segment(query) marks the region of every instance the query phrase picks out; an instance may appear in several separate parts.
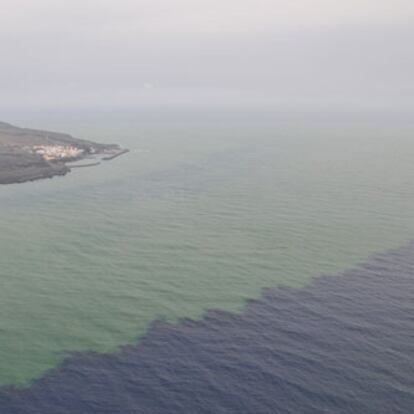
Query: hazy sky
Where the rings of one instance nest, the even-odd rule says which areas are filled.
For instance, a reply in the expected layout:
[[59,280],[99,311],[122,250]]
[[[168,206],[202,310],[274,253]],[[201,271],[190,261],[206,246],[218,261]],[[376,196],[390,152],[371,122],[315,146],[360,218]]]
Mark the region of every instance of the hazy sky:
[[0,0],[0,89],[0,109],[100,107],[213,105],[235,107],[242,106],[349,105],[382,106],[414,108],[414,0],[90,0]]

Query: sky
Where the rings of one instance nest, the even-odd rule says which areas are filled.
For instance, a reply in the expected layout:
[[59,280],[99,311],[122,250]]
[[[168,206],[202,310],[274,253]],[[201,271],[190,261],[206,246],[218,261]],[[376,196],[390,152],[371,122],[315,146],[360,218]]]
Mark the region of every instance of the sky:
[[258,107],[366,107],[414,109],[414,47],[414,0],[120,0],[0,0],[0,110],[14,110],[63,108],[194,107],[239,108]]

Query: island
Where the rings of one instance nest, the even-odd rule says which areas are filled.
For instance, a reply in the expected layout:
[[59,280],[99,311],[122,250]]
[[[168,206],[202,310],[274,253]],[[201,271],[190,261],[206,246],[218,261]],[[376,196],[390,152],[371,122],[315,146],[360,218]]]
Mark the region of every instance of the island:
[[[101,144],[90,141],[75,138],[68,134],[46,131],[18,127],[0,121],[0,184],[7,184],[27,182],[67,174],[75,167],[98,165],[101,160],[111,160],[129,151],[115,144]],[[93,162],[86,164],[71,165],[72,162],[93,158]]]

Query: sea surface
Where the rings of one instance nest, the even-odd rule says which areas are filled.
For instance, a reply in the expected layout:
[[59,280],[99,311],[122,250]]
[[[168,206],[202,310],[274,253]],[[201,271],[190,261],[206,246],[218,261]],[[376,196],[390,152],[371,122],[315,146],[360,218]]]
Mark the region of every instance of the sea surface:
[[27,125],[69,132],[81,138],[120,143],[132,152],[97,167],[74,170],[69,176],[0,188],[0,414],[29,413],[365,413],[410,413],[414,411],[414,244],[414,125],[406,122],[304,121],[147,120],[109,117],[105,119],[34,119]]

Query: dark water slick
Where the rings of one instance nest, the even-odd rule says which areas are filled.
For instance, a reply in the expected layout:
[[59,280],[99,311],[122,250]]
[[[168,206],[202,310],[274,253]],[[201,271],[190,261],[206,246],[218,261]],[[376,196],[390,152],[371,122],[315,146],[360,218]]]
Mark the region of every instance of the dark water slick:
[[414,405],[414,320],[412,312],[414,293],[414,242],[406,247],[375,257],[364,265],[334,277],[321,277],[308,287],[267,289],[260,300],[250,301],[244,313],[239,314],[217,310],[209,311],[201,321],[184,320],[175,326],[161,321],[154,323],[139,345],[125,347],[113,354],[80,353],[66,360],[62,367],[51,372],[27,390],[4,389],[0,394],[1,414],[132,413],[334,413],[412,413]]

